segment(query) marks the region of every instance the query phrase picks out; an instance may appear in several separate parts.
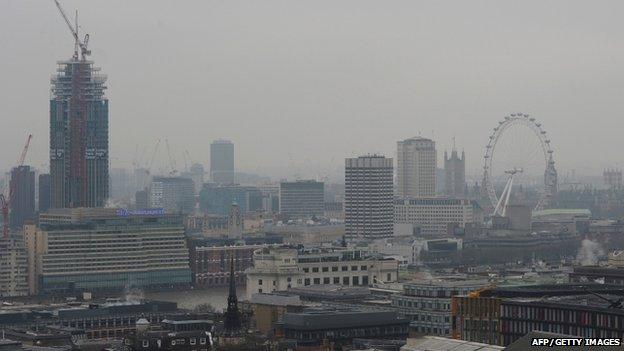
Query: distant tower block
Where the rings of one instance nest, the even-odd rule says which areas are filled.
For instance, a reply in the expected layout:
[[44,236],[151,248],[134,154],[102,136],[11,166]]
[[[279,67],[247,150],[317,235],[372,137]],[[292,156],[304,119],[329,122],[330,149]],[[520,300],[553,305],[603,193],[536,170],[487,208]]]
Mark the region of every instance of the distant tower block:
[[221,184],[234,184],[234,144],[228,140],[215,140],[210,147],[210,166],[211,178],[213,182]]
[[622,187],[622,171],[619,169],[605,169],[603,172],[603,180],[606,186],[612,189],[618,189]]
[[437,155],[434,140],[418,137],[412,138],[397,142],[397,196],[403,198],[426,197],[435,196],[436,190],[436,179]]
[[444,157],[445,190],[445,194],[451,197],[464,197],[465,195],[466,184],[465,179],[465,155],[463,150],[460,159],[454,144],[449,158],[448,154],[445,150]]

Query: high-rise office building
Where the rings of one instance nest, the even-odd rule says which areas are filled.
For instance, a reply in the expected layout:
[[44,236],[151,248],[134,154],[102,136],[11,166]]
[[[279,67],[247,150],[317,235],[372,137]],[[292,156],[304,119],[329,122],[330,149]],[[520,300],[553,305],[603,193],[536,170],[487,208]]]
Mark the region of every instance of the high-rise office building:
[[10,227],[14,229],[21,228],[25,221],[34,219],[35,215],[35,172],[28,166],[20,166],[12,169],[10,181],[10,214]]
[[150,200],[151,207],[162,208],[170,212],[187,214],[193,212],[195,205],[195,189],[192,179],[181,177],[155,177],[151,183]]
[[210,152],[210,166],[211,178],[213,182],[223,184],[230,184],[234,183],[234,145],[231,141],[225,140],[217,140],[211,143]]
[[287,218],[298,219],[306,219],[317,216],[322,216],[324,213],[324,183],[311,180],[300,180],[292,182],[280,182],[280,189],[279,197],[280,205],[280,213]]
[[428,197],[434,196],[436,192],[436,172],[437,158],[434,140],[419,137],[416,137],[397,142],[397,196],[403,198]]
[[46,212],[50,207],[50,194],[51,190],[50,185],[51,179],[50,174],[40,174],[38,178],[38,211],[41,213]]
[[393,159],[375,155],[373,156],[363,156],[356,158],[346,158],[345,163],[345,197],[344,201],[345,219],[345,238],[350,241],[357,241],[370,240],[391,237],[393,233]]
[[466,184],[465,177],[465,155],[463,150],[460,158],[455,148],[453,148],[449,159],[448,154],[445,150],[444,157],[444,164],[445,194],[451,197],[464,197],[465,195]]
[[69,60],[58,62],[57,72],[51,79],[50,118],[50,164],[51,186],[51,207],[56,208],[83,207],[103,207],[109,195],[109,141],[108,100],[104,95],[106,76],[99,74],[99,68],[93,67],[93,61],[75,58]]
[[250,212],[262,211],[263,207],[263,194],[258,188],[249,186],[243,186],[235,184],[223,185],[219,185],[212,183],[205,183],[203,186],[199,196],[199,202],[200,210],[204,213],[214,215],[225,216],[229,215],[232,204],[237,204],[240,210],[240,213],[244,215]]

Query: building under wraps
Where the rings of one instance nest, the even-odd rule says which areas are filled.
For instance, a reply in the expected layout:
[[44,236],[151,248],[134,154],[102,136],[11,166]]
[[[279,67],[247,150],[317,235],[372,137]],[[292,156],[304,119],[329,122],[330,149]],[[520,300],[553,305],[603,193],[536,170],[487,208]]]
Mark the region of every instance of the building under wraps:
[[99,68],[94,67],[92,61],[73,59],[59,62],[56,74],[51,77],[50,114],[50,162],[51,184],[51,208],[86,207],[102,207],[108,198],[109,188],[109,144],[108,101],[104,94],[106,77],[99,73]]

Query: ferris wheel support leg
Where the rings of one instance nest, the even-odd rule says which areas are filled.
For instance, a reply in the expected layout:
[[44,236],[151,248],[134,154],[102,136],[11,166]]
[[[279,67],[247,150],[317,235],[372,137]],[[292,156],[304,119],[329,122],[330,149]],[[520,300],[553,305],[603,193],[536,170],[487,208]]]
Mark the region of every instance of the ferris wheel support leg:
[[498,214],[505,197],[509,187],[510,179],[508,179],[508,180],[495,207],[493,214],[496,215]]
[[511,190],[513,185],[513,181],[514,179],[512,175],[509,180],[509,184],[504,204],[502,210],[502,216],[505,216],[507,207],[509,203],[509,197],[510,199]]

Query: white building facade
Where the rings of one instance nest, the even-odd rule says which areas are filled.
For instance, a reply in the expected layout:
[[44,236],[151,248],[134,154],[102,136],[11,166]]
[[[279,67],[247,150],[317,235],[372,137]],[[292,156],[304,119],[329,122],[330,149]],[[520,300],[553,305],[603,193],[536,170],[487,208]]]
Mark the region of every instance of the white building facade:
[[268,293],[276,291],[282,291],[292,288],[313,285],[328,285],[367,286],[375,282],[397,282],[398,262],[392,259],[384,259],[382,256],[344,248],[326,248],[300,249],[289,247],[272,247],[258,250],[254,253],[254,266],[246,271],[247,279],[247,293],[248,297],[256,293]]
[[480,207],[474,200],[452,198],[433,198],[422,198],[400,199],[395,199],[395,224],[410,224],[414,226],[417,236],[428,237],[442,237],[452,233],[453,228],[465,228],[466,223],[479,223],[483,221],[483,213]]

